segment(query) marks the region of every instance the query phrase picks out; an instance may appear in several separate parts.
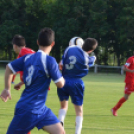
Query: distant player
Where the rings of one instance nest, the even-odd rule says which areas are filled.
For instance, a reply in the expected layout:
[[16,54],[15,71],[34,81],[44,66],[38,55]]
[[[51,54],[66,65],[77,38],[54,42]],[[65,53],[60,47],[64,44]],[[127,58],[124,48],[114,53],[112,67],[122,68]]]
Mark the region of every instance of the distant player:
[[24,134],[28,132],[35,127],[39,128],[37,129],[42,129],[47,132],[51,134],[65,134],[64,129],[57,118],[53,113],[45,104],[47,97],[48,88],[50,84],[52,78],[58,88],[62,88],[63,87],[65,82],[58,68],[58,65],[56,61],[53,57],[49,56],[49,54],[55,43],[54,40],[55,40],[54,33],[50,28],[45,28],[40,31],[38,38],[37,43],[39,47],[39,51],[33,54],[26,55],[18,59],[17,59],[10,63],[6,66],[5,79],[5,88],[2,92],[0,96],[5,103],[8,99],[11,99],[11,95],[10,90],[11,84],[12,74],[17,72],[19,71],[23,71],[23,80],[25,84],[25,88],[22,94],[20,99],[17,104],[15,109],[15,113],[12,121],[7,131],[7,134]]
[[[13,47],[14,52],[19,55],[18,56],[17,58],[19,58],[25,55],[34,53],[36,52],[31,49],[26,47],[25,38],[23,36],[19,35],[15,35],[12,41]],[[18,89],[24,84],[23,81],[23,72],[21,71],[16,73],[20,74],[20,78],[21,82],[16,85],[15,86],[16,89]],[[14,83],[15,77],[17,75],[13,75],[12,82],[13,83]]]
[[134,92],[134,56],[133,56],[129,58],[128,58],[125,65],[124,66],[124,71],[126,71],[126,75],[125,82],[126,83],[124,93],[124,97],[122,97],[119,101],[111,110],[113,115],[116,116],[117,116],[117,110],[121,107],[123,103],[127,101],[132,92]]
[[65,79],[66,83],[64,87],[62,89],[58,89],[57,91],[59,98],[61,106],[61,108],[59,111],[59,117],[58,117],[62,124],[64,124],[64,121],[68,107],[68,102],[69,96],[70,96],[75,109],[76,115],[76,125],[75,134],[81,134],[82,125],[83,117],[83,104],[84,88],[85,90],[84,84],[81,78],[87,75],[88,73],[89,66],[93,65],[96,59],[96,57],[95,56],[89,57],[89,55],[88,54],[95,50],[98,44],[96,40],[92,38],[87,38],[84,43],[82,47],[82,50],[80,47],[76,46],[70,46],[66,49],[62,58],[63,64],[62,74]]

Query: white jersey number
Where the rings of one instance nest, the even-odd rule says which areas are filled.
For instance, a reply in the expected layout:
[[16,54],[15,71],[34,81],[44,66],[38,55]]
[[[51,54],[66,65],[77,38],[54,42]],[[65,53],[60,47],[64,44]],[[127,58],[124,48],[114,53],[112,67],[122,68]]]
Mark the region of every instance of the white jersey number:
[[28,76],[26,78],[26,85],[29,86],[31,84],[32,78],[34,72],[34,68],[32,64],[28,69]]
[[65,64],[65,68],[69,70],[73,69],[74,67],[75,62],[76,64],[76,57],[75,56],[71,56],[69,57],[70,63],[69,64]]

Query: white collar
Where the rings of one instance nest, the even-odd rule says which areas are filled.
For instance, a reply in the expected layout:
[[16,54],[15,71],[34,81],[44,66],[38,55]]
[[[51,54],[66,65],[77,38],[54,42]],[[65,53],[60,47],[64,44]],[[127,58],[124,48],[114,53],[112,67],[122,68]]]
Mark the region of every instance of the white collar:
[[39,52],[40,52],[47,55],[44,51],[40,50],[36,51]]

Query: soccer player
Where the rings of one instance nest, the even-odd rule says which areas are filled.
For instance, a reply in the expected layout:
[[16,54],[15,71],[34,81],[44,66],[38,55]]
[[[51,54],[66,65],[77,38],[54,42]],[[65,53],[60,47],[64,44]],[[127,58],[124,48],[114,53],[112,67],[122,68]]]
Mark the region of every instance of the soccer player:
[[[25,38],[23,36],[19,35],[15,35],[13,38],[12,42],[13,46],[13,49],[16,54],[18,54],[18,57],[16,58],[19,58],[27,54],[31,54],[36,52],[31,49],[26,47]],[[20,87],[24,84],[23,79],[23,73],[21,70],[20,72],[16,72],[20,74],[20,78],[21,82],[14,86],[16,89],[19,89],[19,85]],[[12,82],[13,84],[16,76],[17,75],[13,75]]]
[[62,124],[64,124],[64,121],[68,107],[68,102],[69,96],[70,96],[75,109],[76,115],[76,125],[75,134],[79,134],[81,133],[83,117],[83,105],[84,87],[85,89],[84,84],[81,78],[88,74],[88,70],[90,65],[91,67],[94,63],[96,59],[96,57],[95,56],[89,57],[89,55],[88,54],[95,50],[98,44],[96,40],[92,38],[87,38],[84,43],[82,47],[83,48],[81,48],[77,46],[70,46],[66,49],[62,58],[63,63],[63,67],[62,72],[64,78],[66,82],[65,86],[62,88],[57,90],[58,98],[59,96],[60,104],[59,117],[58,117]]
[[63,87],[65,82],[58,68],[58,65],[56,61],[53,57],[49,56],[49,54],[55,43],[54,40],[55,40],[54,31],[49,28],[45,28],[40,31],[40,32],[38,36],[37,44],[39,45],[39,51],[34,54],[32,54],[26,55],[20,58],[13,61],[6,66],[5,79],[5,88],[2,92],[0,96],[4,102],[11,98],[10,88],[11,84],[12,74],[17,72],[19,71],[23,71],[23,79],[25,84],[25,88],[22,94],[20,99],[17,104],[15,109],[15,113],[12,121],[7,131],[7,134],[25,134],[35,127],[39,128],[37,129],[42,129],[47,132],[51,134],[65,134],[64,129],[61,124],[57,118],[53,113],[45,104],[47,97],[48,88],[50,84],[52,78],[58,88],[62,88]]
[[125,86],[124,95],[118,102],[111,110],[113,115],[116,116],[117,116],[117,110],[121,107],[123,103],[127,101],[132,92],[134,92],[134,56],[130,57],[127,59],[125,66],[124,64],[124,71],[126,71],[125,84],[126,82]]

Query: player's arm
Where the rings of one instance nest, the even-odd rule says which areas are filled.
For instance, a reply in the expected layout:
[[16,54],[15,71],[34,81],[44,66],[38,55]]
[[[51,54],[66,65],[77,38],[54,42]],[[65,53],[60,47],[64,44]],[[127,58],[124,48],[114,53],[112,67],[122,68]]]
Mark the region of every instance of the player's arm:
[[62,76],[60,80],[59,78],[59,81],[55,82],[55,83],[58,88],[62,88],[64,86],[65,82],[64,78]]
[[128,67],[124,65],[123,68],[123,70],[127,72],[134,73],[134,70],[132,70],[128,69]]
[[13,74],[12,70],[10,69],[8,65],[6,66],[5,77],[5,88],[2,92],[0,96],[3,101],[5,102],[9,99],[11,99],[11,94],[10,90],[11,86],[11,82]]
[[20,81],[22,82],[20,82],[14,86],[14,89],[19,90],[22,86],[24,83],[25,82]]
[[52,62],[48,62],[48,70],[50,77],[51,77],[58,88],[62,88],[64,86],[65,82],[64,78],[62,76],[57,63],[55,59],[54,58],[50,60],[48,60]]
[[94,64],[96,60],[96,56],[92,56],[90,57],[89,58],[89,64],[88,62],[89,67],[92,67]]
[[123,67],[123,70],[127,72],[133,73],[134,71],[134,70],[129,69],[129,66],[132,64],[133,60],[131,57],[129,58],[128,59]]
[[19,71],[22,71],[23,70],[24,58],[26,57],[21,57],[23,58],[20,58],[16,60],[15,60],[7,65],[6,67],[5,76],[5,87],[0,96],[5,103],[8,99],[11,99],[11,94],[10,90],[11,86],[11,82],[13,74],[14,74]]

